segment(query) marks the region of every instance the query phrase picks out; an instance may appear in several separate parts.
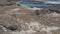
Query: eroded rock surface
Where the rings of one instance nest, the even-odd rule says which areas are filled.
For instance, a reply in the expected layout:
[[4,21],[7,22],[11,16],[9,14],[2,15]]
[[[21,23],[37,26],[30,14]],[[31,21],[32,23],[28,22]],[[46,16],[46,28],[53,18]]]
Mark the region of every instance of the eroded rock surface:
[[[2,10],[5,10],[5,11],[0,14],[0,31],[1,29],[0,34],[59,34],[60,34],[59,31],[60,33],[60,15],[59,17],[60,13],[59,14],[57,13],[49,13],[50,12],[50,11],[46,9],[42,10],[38,10],[40,11],[40,14],[38,15],[36,15],[35,10],[27,9],[30,7],[21,7],[23,6],[19,7],[14,7],[10,6],[12,7],[6,7],[6,10],[4,9]],[[47,14],[44,14],[47,10],[48,13]],[[43,13],[42,12],[43,10]],[[44,11],[45,11],[45,12],[44,13]],[[41,13],[42,13],[42,14],[41,15]],[[3,32],[4,33],[2,33],[2,32]]]

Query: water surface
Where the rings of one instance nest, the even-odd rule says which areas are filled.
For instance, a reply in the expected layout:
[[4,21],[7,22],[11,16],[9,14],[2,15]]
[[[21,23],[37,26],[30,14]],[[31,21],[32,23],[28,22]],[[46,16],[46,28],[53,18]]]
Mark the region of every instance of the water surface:
[[[42,4],[38,3],[27,2],[27,0],[26,1],[24,0],[20,0],[24,2],[19,5],[23,6],[27,6],[32,7],[36,7],[41,8],[39,7],[44,8],[53,9],[60,10],[60,7],[58,6],[50,5],[46,4]],[[51,1],[60,2],[60,0],[44,0],[42,1],[47,1],[47,2]]]

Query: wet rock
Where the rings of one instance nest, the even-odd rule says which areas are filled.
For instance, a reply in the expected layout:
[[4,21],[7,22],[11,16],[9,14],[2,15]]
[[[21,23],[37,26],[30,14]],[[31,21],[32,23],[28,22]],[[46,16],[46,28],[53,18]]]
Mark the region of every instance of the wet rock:
[[55,10],[49,9],[53,14],[53,12],[60,13],[60,11],[59,10]]
[[39,14],[38,10],[35,11],[36,15],[40,15]]
[[44,9],[38,10],[35,11],[36,15],[45,14],[50,14],[52,12],[48,10],[50,9],[46,9],[42,8]]
[[4,30],[9,30],[14,31],[18,29],[19,28],[15,25],[10,25],[0,24],[0,28]]
[[8,26],[10,27],[5,27],[8,29],[12,31],[14,31],[18,29],[18,27],[16,26]]
[[48,10],[50,9],[43,9],[40,11],[44,14],[47,14],[52,13]]
[[42,10],[37,10],[35,11],[36,15],[44,14],[48,14],[56,12],[56,13],[60,13],[60,11],[59,10],[47,9],[43,8]]

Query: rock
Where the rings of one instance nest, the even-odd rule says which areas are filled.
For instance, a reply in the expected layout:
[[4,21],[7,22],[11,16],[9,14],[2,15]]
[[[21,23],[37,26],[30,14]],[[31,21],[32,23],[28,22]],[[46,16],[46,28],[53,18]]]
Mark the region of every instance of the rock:
[[52,12],[60,13],[60,11],[58,10],[56,10],[48,9]]
[[48,10],[50,9],[46,9],[42,8],[44,9],[38,10],[35,11],[36,15],[45,14],[50,14],[52,12]]
[[36,15],[40,15],[39,14],[38,10],[35,11]]
[[59,10],[55,10],[43,8],[44,9],[38,10],[35,11],[36,15],[43,14],[48,14],[56,12],[56,13],[60,13],[60,11]]
[[13,5],[19,0],[0,0],[0,6],[8,6]]
[[8,29],[12,31],[14,31],[18,29],[18,27],[16,26],[8,26],[10,27],[5,27]]

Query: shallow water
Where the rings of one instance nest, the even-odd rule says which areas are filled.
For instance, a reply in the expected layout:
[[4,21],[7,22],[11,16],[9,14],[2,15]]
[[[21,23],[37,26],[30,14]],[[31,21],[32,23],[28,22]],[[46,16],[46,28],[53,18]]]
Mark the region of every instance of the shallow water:
[[59,3],[60,0],[42,0],[45,1],[58,1]]
[[30,3],[23,3],[19,5],[26,6],[52,6],[50,5],[42,4],[38,4]]
[[60,7],[52,5],[43,4],[39,4],[27,3],[23,3],[19,5],[23,6],[27,6],[32,7],[44,8],[53,9],[60,10]]
[[[26,1],[24,0],[20,0],[24,2],[19,5],[23,6],[27,6],[32,7],[36,7],[41,8],[39,7],[44,8],[53,9],[60,10],[60,7],[52,5],[42,4],[37,3],[27,2],[27,0]],[[41,1],[46,1],[47,2],[52,1],[59,2],[60,0],[43,0]]]
[[[42,1],[60,1],[60,0],[39,0]],[[19,0],[22,1],[31,1],[29,0]],[[37,0],[35,1],[40,1],[38,0]]]

